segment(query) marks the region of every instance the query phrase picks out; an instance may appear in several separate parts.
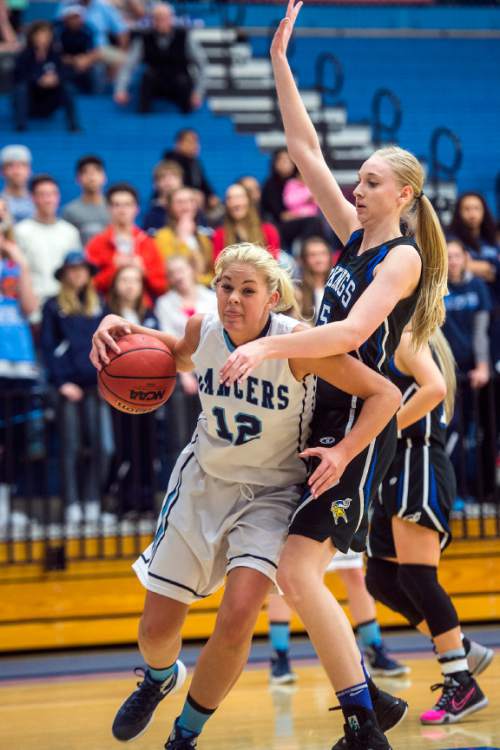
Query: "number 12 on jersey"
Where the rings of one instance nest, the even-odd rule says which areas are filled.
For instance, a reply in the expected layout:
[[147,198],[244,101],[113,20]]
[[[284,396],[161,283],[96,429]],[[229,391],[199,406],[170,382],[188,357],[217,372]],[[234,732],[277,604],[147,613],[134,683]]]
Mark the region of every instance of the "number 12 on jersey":
[[234,418],[236,435],[229,430],[225,413],[225,409],[220,407],[213,407],[212,412],[217,422],[217,434],[220,438],[228,441],[236,446],[241,445],[260,438],[262,431],[262,422],[256,417],[252,415],[241,413],[237,413]]

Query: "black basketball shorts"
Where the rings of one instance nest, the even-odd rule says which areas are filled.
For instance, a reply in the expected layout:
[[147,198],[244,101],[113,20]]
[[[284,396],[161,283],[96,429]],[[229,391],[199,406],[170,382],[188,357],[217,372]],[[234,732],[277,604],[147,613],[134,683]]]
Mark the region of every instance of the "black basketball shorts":
[[[306,486],[299,505],[292,517],[288,534],[296,534],[322,542],[330,537],[335,548],[345,553],[350,549],[360,552],[366,548],[367,521],[367,509],[383,477],[393,461],[397,442],[396,422],[394,418],[372,443],[349,464],[337,485],[328,490],[315,500]],[[339,435],[331,434],[327,418],[320,420],[315,419],[309,445],[332,445],[341,440],[344,433]],[[313,459],[311,473],[319,463],[319,459]]]
[[392,517],[395,516],[437,531],[440,537],[441,548],[444,550],[451,540],[449,517],[456,491],[455,475],[452,465],[444,449],[436,444],[426,445],[421,441],[399,440],[395,459],[379,488],[378,494],[372,504],[368,545],[368,554],[373,557],[395,557],[396,553],[392,532]]

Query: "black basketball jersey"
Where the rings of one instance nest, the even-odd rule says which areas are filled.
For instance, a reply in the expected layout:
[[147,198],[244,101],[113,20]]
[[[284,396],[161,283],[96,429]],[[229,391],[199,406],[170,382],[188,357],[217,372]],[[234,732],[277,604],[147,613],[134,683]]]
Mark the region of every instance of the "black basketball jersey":
[[[432,411],[428,413],[418,421],[410,425],[406,428],[398,432],[398,438],[405,441],[408,439],[422,441],[426,444],[437,444],[444,448],[446,439],[446,422],[445,417],[444,402],[440,402]],[[395,364],[394,357],[391,357],[389,364],[389,374],[392,381],[401,391],[403,404],[407,402],[419,389],[419,385],[411,375],[405,374],[400,371]],[[433,357],[439,368],[439,363],[436,356],[433,351]]]
[[[345,319],[353,306],[374,278],[374,271],[377,265],[382,262],[392,248],[402,244],[412,245],[420,252],[415,240],[411,237],[401,236],[369,249],[358,255],[363,235],[363,229],[354,232],[349,239],[336,266],[332,270],[327,281],[316,325],[321,325]],[[421,280],[414,293],[406,299],[400,300],[382,323],[359,349],[351,354],[358,357],[363,363],[387,376],[389,375],[389,361],[398,345],[404,328],[412,316],[415,309]],[[361,407],[360,400],[321,380],[318,380],[315,410],[313,422],[320,416],[323,422],[326,412],[332,430],[343,430],[351,424]]]

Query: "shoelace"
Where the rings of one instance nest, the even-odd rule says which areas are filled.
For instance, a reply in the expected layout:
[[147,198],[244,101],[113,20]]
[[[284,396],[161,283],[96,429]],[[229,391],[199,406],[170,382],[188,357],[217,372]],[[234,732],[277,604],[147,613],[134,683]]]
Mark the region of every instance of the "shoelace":
[[134,674],[138,676],[142,676],[143,680],[137,683],[137,690],[131,695],[127,703],[127,713],[132,720],[144,714],[144,709],[152,710],[158,702],[158,695],[160,691],[161,683],[156,684],[145,679],[146,673],[143,668],[134,668]]
[[443,692],[436,704],[436,708],[441,709],[445,709],[447,705],[453,696],[458,686],[454,681],[450,680],[448,682],[446,679],[444,683],[436,683],[431,686],[431,691],[435,691],[443,688]]

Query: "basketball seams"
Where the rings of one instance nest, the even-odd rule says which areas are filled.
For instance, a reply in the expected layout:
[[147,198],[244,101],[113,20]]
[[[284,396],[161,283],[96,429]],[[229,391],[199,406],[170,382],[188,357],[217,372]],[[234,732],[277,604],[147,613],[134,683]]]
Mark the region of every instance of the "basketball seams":
[[[156,410],[170,398],[175,387],[177,373],[176,368],[175,357],[165,344],[157,342],[149,337],[133,334],[124,338],[119,342],[121,351],[117,354],[111,353],[110,362],[99,371],[98,380],[103,398],[116,408],[130,414],[143,414]],[[162,358],[164,354],[168,355],[168,359]],[[124,355],[131,355],[128,359]]]
[[118,374],[112,374],[107,372],[104,367],[102,371],[109,378],[141,380],[143,379],[145,380],[149,379],[154,380],[161,380],[176,379],[177,375],[130,375],[130,376]]
[[132,349],[127,349],[127,350],[115,355],[112,360],[110,360],[109,364],[104,366],[103,369],[104,370],[115,362],[128,354],[131,354],[135,352],[145,352],[152,351],[167,355],[173,361],[175,366],[175,358],[170,352],[166,350],[161,348],[151,347],[140,347]]

